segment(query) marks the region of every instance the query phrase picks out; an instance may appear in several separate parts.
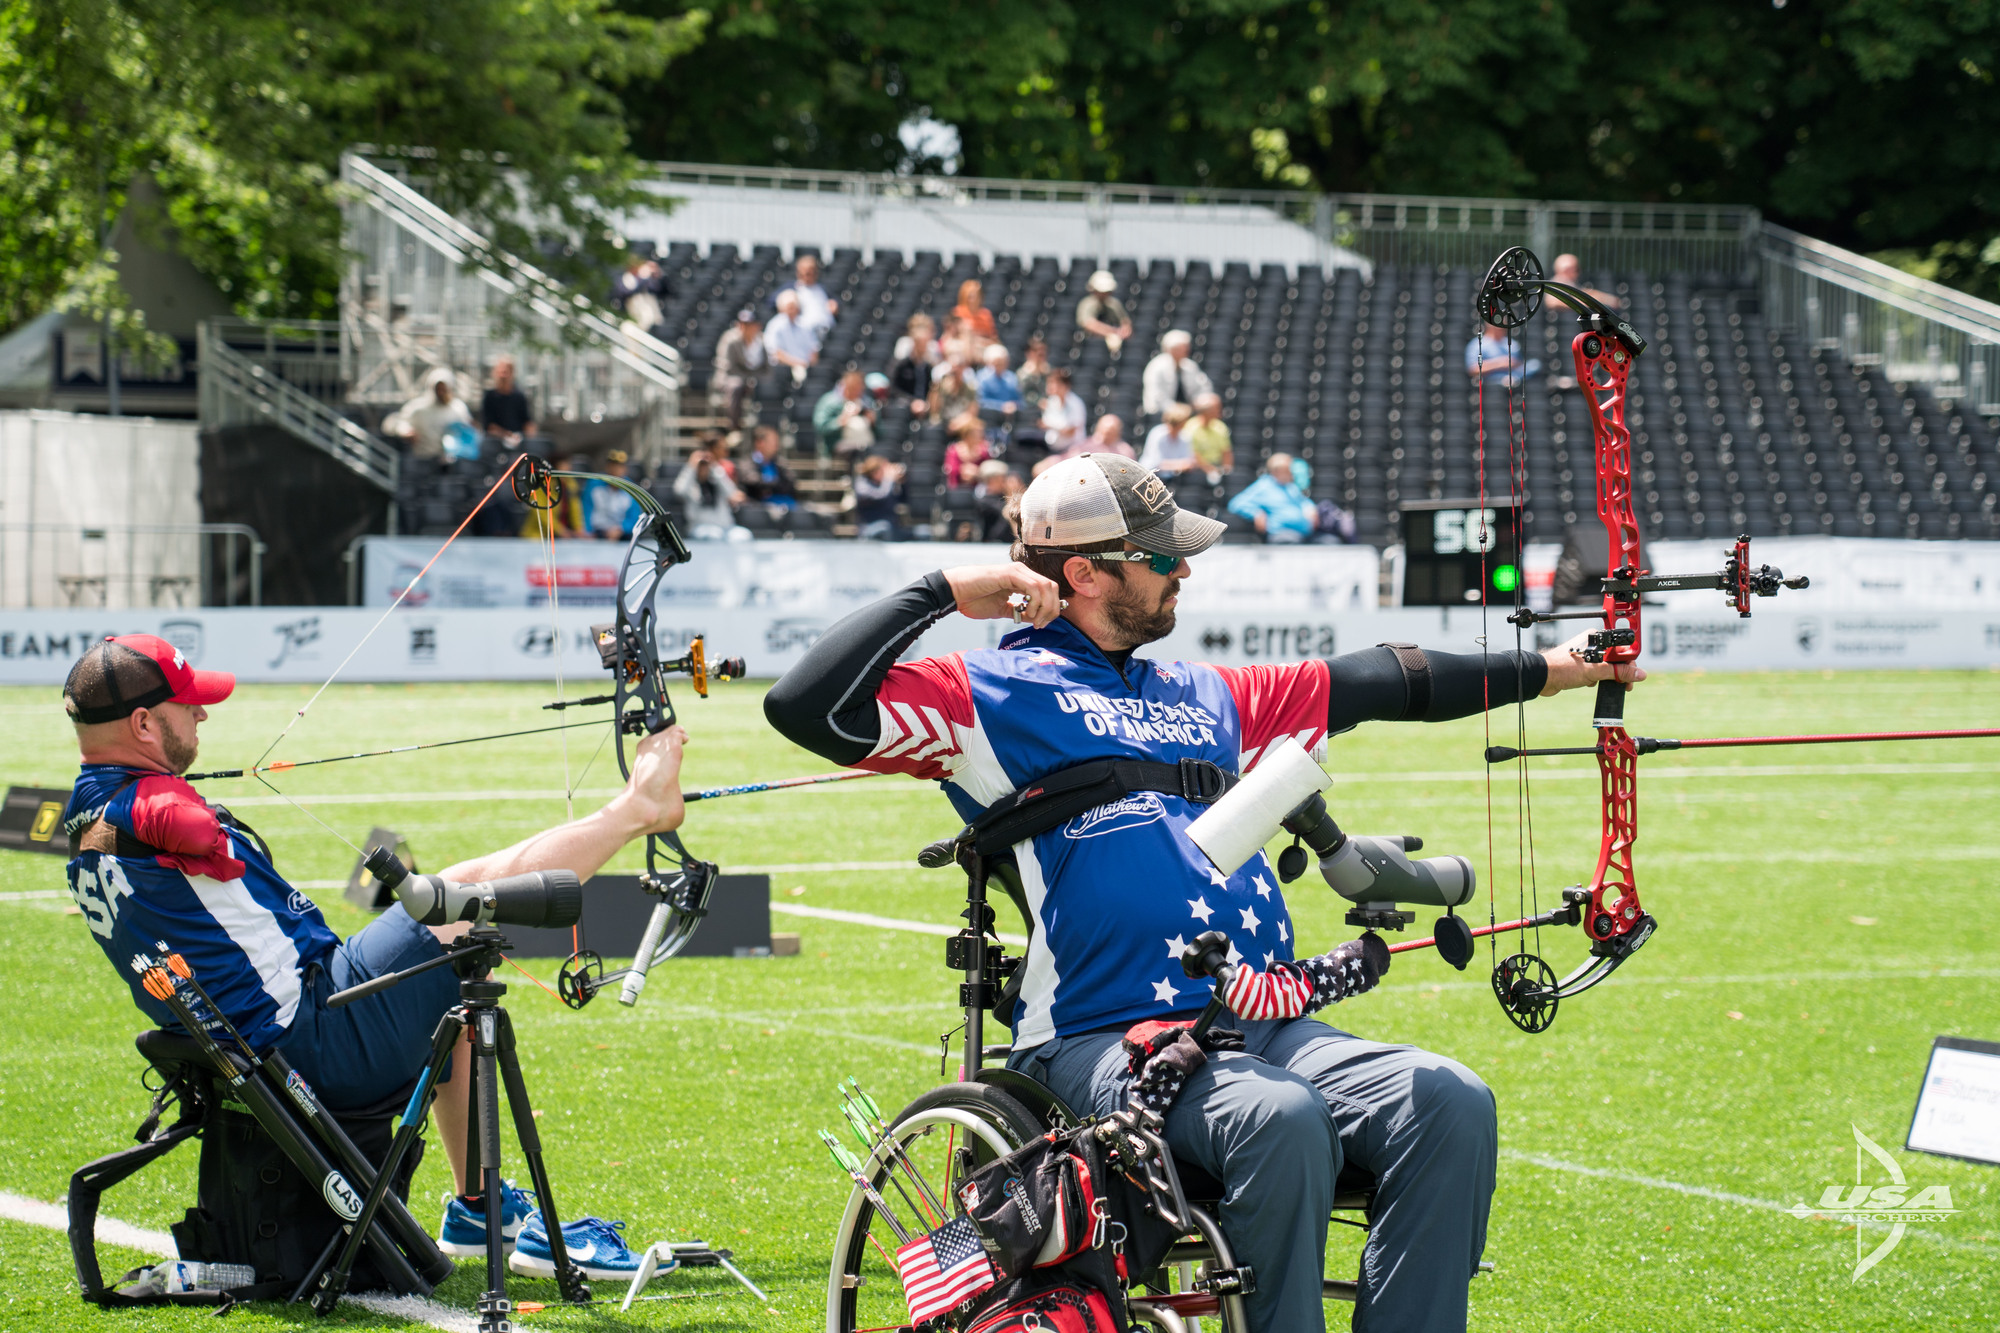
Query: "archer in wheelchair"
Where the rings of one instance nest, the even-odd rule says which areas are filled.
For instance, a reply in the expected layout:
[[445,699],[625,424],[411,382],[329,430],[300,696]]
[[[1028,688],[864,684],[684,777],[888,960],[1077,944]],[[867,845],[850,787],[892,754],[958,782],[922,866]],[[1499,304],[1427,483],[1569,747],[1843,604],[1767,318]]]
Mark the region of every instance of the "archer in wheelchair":
[[[580,907],[580,885],[632,838],[679,827],[684,813],[678,782],[686,733],[674,725],[639,742],[626,787],[600,810],[430,876],[410,876],[398,903],[344,942],[332,933],[315,904],[278,874],[262,838],[223,807],[206,802],[184,778],[197,756],[199,726],[235,689],[229,673],[193,670],[171,643],[136,634],[95,643],[74,663],[63,700],[76,729],[83,765],[65,816],[70,891],[100,947],[132,987],[135,1003],[162,1031],[144,1034],[140,1048],[162,1072],[197,1065],[204,1080],[225,1079],[239,1102],[252,1100],[267,1074],[278,1096],[256,1119],[293,1159],[374,1179],[334,1121],[351,1116],[378,1119],[384,1130],[422,1072],[445,1071],[426,1083],[454,1180],[438,1236],[445,1253],[496,1256],[537,1225],[524,1195],[491,1170],[468,1179],[469,1067],[477,1066],[464,1039],[434,1053],[443,1018],[464,1002],[465,981],[491,992],[475,1008],[493,1009],[499,988],[479,969],[498,952],[470,946],[500,939],[487,924],[570,924]],[[377,1259],[398,1267],[397,1248],[412,1256],[420,1275],[403,1262],[399,1289],[426,1291],[451,1266],[423,1234],[396,1203],[383,1213],[393,1234],[376,1247]],[[339,1159],[322,1165],[308,1136],[285,1124],[287,1094]],[[566,1272],[558,1236],[544,1242]],[[510,1036],[499,1067],[512,1074]],[[489,1247],[489,1231],[497,1227],[503,1244]]]
[[[1260,848],[1232,864],[1223,839],[1206,852],[1190,837],[1201,815],[1295,744],[1307,752],[1365,721],[1442,721],[1604,680],[1636,681],[1638,671],[1584,661],[1580,642],[1549,651],[1455,655],[1390,644],[1329,659],[1238,668],[1136,657],[1135,649],[1173,633],[1179,588],[1223,525],[1180,510],[1153,474],[1113,455],[1085,455],[1044,472],[1020,498],[1012,563],[938,571],[833,626],[766,696],[767,719],[788,738],[839,764],[938,780],[967,829],[927,856],[968,871],[968,929],[949,944],[967,1020],[959,1079],[919,1098],[878,1135],[890,1164],[934,1153],[904,1207],[951,1217],[939,1191],[1059,1124],[1154,1114],[1159,1183],[1174,1210],[1167,1166],[1215,1207],[1176,1215],[1204,1240],[1210,1297],[1239,1330],[1323,1329],[1324,1258],[1330,1215],[1367,1192],[1369,1236],[1354,1294],[1357,1329],[1462,1329],[1493,1190],[1497,1130],[1492,1095],[1474,1073],[1449,1059],[1307,1021],[1310,1011],[1376,984],[1388,951],[1367,937],[1299,962],[1281,876]],[[890,1247],[868,1225],[882,1211],[858,1185],[844,1222],[829,1291],[829,1328],[904,1322],[868,1271]],[[951,613],[1026,623],[991,649],[898,661],[932,624]],[[1210,931],[1223,935],[1224,997],[1241,1038],[1203,1050],[1190,1025],[1218,993],[1212,971],[1184,971],[1191,943]],[[1376,865],[1417,846],[1345,838],[1321,815],[1311,831],[1340,889],[1372,845]],[[1003,960],[985,891],[997,881],[1030,926],[1025,957]],[[1471,876],[1405,860],[1398,873],[1432,886],[1441,907],[1465,900]],[[1180,1075],[1164,1109],[1132,1101],[1134,1085],[1163,1096],[1154,1065]],[[987,1012],[1012,1029],[1011,1044],[984,1045]],[[1112,1176],[1149,1178],[1128,1150]],[[1161,1328],[1187,1315],[1157,1306]],[[1363,897],[1355,911],[1395,909]]]

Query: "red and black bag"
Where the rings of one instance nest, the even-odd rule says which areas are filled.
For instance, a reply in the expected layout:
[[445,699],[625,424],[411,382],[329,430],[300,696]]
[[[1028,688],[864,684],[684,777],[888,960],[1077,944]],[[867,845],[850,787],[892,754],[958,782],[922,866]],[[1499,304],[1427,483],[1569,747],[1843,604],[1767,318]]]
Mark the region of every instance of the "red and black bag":
[[1099,1198],[1094,1148],[1078,1133],[1051,1132],[969,1174],[957,1187],[957,1198],[996,1268],[1007,1278],[1066,1262],[1103,1241],[1105,1207]]
[[968,1333],[1122,1333],[1123,1326],[1113,1315],[1111,1304],[1102,1293],[1059,1278],[1052,1281],[1031,1277],[1002,1288],[966,1329]]

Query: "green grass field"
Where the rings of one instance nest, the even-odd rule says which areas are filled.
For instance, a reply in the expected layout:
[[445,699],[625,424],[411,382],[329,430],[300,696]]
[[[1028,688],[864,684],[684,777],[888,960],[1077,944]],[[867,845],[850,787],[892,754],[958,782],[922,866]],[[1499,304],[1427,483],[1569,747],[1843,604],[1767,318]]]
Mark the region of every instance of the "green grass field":
[[[1991,948],[2000,895],[2000,741],[1670,754],[1642,760],[1638,881],[1660,932],[1608,985],[1565,1005],[1549,1033],[1520,1034],[1492,1003],[1486,948],[1463,975],[1426,953],[1400,959],[1380,990],[1336,1010],[1341,1025],[1370,1038],[1416,1043],[1466,1062],[1496,1089],[1503,1155],[1487,1257],[1498,1266],[1473,1287],[1472,1327],[1482,1330],[1990,1330],[2000,1325],[2000,1191],[1996,1168],[1900,1151],[1932,1037],[2000,1038],[2000,965]],[[836,1120],[833,1083],[851,1073],[890,1107],[938,1082],[937,1032],[952,1025],[954,985],[937,938],[774,914],[774,928],[803,934],[797,958],[673,961],[631,1011],[608,999],[574,1014],[520,981],[510,997],[563,1211],[625,1218],[632,1243],[698,1236],[728,1247],[773,1298],[773,1315],[712,1271],[675,1275],[654,1288],[689,1300],[522,1315],[524,1328],[819,1328],[829,1238],[847,1192],[813,1135]],[[6,897],[0,916],[0,1191],[55,1201],[76,1165],[125,1144],[147,1104],[130,1038],[143,1024],[79,918],[57,901]],[[727,867],[898,860],[907,871],[777,873],[774,902],[951,922],[963,883],[913,865],[917,846],[955,826],[932,787],[888,778],[695,805],[684,838]],[[426,867],[505,843],[561,819],[562,754],[550,736],[295,772],[280,785],[351,839],[378,823],[404,831]],[[1667,736],[1976,726],[2000,716],[2000,672],[1656,678],[1629,705],[1635,732]],[[1464,852],[1487,874],[1487,795],[1479,720],[1443,726],[1375,725],[1334,744],[1332,807],[1349,830],[1422,833],[1431,852]],[[535,725],[547,692],[533,686],[334,687],[279,751],[291,759]],[[1898,1156],[1911,1183],[1948,1185],[1961,1212],[1920,1229],[1857,1283],[1853,1230],[1777,1211],[1854,1178],[1852,1124]],[[59,1232],[0,1221],[0,1329],[210,1328],[201,1312],[106,1314],[81,1305]],[[757,685],[686,703],[689,787],[825,769],[763,727]],[[1532,800],[1543,906],[1590,871],[1597,845],[1595,768],[1585,759],[1539,763]],[[68,785],[75,753],[53,689],[0,691],[8,783]],[[344,879],[354,854],[295,808],[235,781],[211,788],[268,836],[281,869],[297,880]],[[203,767],[249,762],[309,692],[252,686],[219,710],[204,731]],[[106,1196],[106,1215],[162,1230],[192,1201],[196,1151],[185,1149]],[[1350,937],[1330,893],[1306,879],[1289,893],[1299,940],[1320,948]],[[1590,700],[1582,692],[1530,708],[1537,743],[1584,744]],[[61,887],[60,860],[0,852],[0,896]],[[1499,911],[1514,907],[1514,790],[1495,776]],[[230,1316],[233,1331],[310,1322],[300,1309],[259,1307]],[[1545,937],[1559,972],[1582,958],[1579,931]],[[314,893],[342,934],[365,920],[329,890]],[[466,1267],[438,1297],[468,1307],[480,1280]],[[582,783],[593,801],[617,784],[608,753]],[[1332,1238],[1330,1272],[1353,1273],[1351,1232]],[[434,1151],[415,1193],[435,1201],[446,1177]],[[400,1328],[400,1321],[344,1307],[337,1324]],[[553,1284],[519,1281],[515,1298],[553,1298]],[[596,742],[569,732],[573,770]],[[106,1246],[106,1268],[140,1258]]]

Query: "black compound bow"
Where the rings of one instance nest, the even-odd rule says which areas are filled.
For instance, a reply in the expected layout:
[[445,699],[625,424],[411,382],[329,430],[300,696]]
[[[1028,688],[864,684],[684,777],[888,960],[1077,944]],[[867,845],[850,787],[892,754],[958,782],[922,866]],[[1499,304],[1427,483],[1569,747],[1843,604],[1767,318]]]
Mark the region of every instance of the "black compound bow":
[[[541,459],[523,456],[512,477],[515,498],[534,509],[551,510],[562,502],[562,481],[595,481],[616,487],[632,499],[642,511],[620,569],[614,623],[591,627],[603,665],[613,673],[614,693],[547,705],[551,710],[611,703],[614,715],[613,741],[621,776],[631,776],[625,737],[657,734],[678,721],[667,687],[668,675],[687,673],[697,694],[706,698],[709,679],[737,679],[745,672],[742,659],[726,659],[709,667],[701,638],[695,637],[684,656],[669,660],[659,652],[656,595],[667,571],[690,560],[689,550],[661,503],[647,490],[623,477],[553,468]],[[716,864],[693,856],[675,831],[647,834],[645,871],[639,885],[657,900],[629,968],[606,972],[599,953],[580,949],[564,963],[557,981],[563,1002],[580,1010],[601,990],[617,981],[620,1001],[629,1006],[639,998],[652,966],[679,953],[691,940],[706,912],[719,870]]]

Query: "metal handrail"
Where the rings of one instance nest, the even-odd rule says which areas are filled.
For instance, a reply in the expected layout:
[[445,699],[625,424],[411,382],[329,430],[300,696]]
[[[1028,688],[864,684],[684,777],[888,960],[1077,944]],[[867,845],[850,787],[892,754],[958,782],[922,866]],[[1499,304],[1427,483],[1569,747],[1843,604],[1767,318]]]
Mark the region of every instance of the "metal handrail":
[[475,266],[481,278],[501,293],[525,299],[534,312],[562,328],[579,331],[627,367],[677,393],[683,378],[680,351],[637,329],[626,327],[583,295],[572,293],[540,270],[492,244],[486,237],[356,152],[342,158],[342,181],[363,190],[369,201],[454,264]]
[[1867,296],[1886,305],[1953,328],[1982,341],[2000,343],[2000,306],[1768,222],[1761,237],[1761,255],[1767,262],[1776,263]]
[[394,447],[230,347],[206,321],[198,328],[203,423],[213,425],[274,424],[329,454],[352,471],[394,496],[401,460]]

